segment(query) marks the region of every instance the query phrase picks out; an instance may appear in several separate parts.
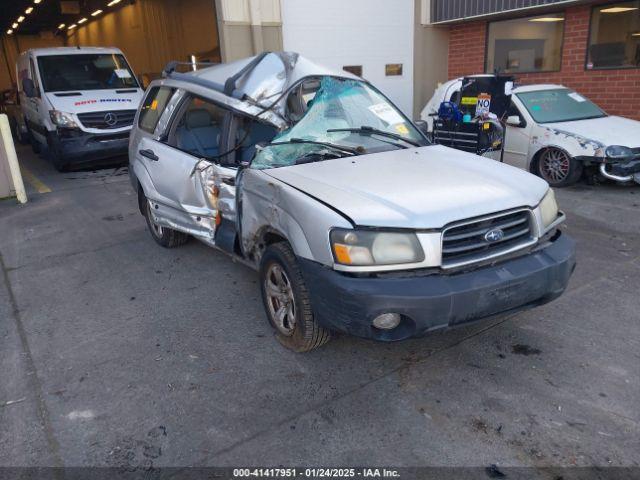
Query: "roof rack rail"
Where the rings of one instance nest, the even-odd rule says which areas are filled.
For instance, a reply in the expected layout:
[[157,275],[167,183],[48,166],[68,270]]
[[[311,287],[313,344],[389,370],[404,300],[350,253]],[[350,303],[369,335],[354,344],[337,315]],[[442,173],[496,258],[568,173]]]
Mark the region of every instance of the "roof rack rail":
[[165,67],[162,73],[163,78],[168,78],[180,80],[208,88],[224,94],[224,85],[192,75],[187,73],[177,72],[176,69],[179,65],[192,65],[190,62],[186,62],[170,61]]
[[255,58],[239,71],[235,74],[227,79],[224,86],[224,93],[229,96],[233,96],[236,89],[236,84],[237,80],[246,74],[252,71],[264,58],[272,52],[268,51],[265,51],[256,56]]
[[[180,80],[215,90],[227,96],[243,100],[246,94],[236,91],[236,84],[237,80],[254,69],[270,52],[262,52],[235,74],[227,79],[224,85],[187,73],[177,72],[176,69],[179,65],[187,65],[191,66],[195,63],[189,62],[170,61],[165,67],[161,75],[165,78],[170,78]],[[216,65],[203,62],[199,63],[196,64],[201,64]]]
[[191,62],[170,61],[165,67],[162,72],[162,76],[167,76],[174,72],[178,66],[182,65],[192,67],[195,65],[199,65],[210,66],[220,65],[219,62]]

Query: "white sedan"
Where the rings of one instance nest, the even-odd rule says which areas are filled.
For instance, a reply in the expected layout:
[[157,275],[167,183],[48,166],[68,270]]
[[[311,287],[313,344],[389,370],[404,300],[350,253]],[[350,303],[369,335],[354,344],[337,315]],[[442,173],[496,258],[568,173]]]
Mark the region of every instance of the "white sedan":
[[[508,113],[504,154],[504,162],[539,175],[555,188],[571,185],[580,179],[585,169],[597,170],[603,177],[621,183],[640,182],[640,122],[622,117],[608,115],[594,103],[578,93],[561,85],[524,85],[513,89],[512,102]],[[422,119],[432,127],[432,114],[436,113],[441,101],[457,101],[462,84],[462,79],[454,79],[440,86],[421,114]]]

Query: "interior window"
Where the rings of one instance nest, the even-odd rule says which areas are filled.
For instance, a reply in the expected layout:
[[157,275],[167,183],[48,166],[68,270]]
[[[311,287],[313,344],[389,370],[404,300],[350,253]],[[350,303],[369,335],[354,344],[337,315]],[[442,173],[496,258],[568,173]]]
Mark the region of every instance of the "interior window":
[[238,147],[235,153],[235,166],[243,162],[248,162],[252,160],[256,150],[256,144],[262,143],[267,144],[273,140],[277,133],[277,129],[270,125],[256,121],[246,117],[238,117],[238,122],[235,134],[235,146]]
[[165,109],[171,97],[172,97],[176,89],[164,87],[153,87],[148,93],[142,105],[138,123],[140,128],[145,131],[153,134],[161,115]]
[[195,156],[211,159],[216,159],[220,153],[221,139],[224,126],[224,122],[227,111],[221,107],[198,97],[191,97],[179,115],[169,140],[170,145]]
[[640,67],[640,0],[604,5],[593,7],[592,14],[589,45],[588,50],[587,69]]
[[496,69],[504,73],[554,71],[559,70],[561,65],[561,51],[564,29],[564,13],[491,22],[488,29],[486,72],[494,72]]

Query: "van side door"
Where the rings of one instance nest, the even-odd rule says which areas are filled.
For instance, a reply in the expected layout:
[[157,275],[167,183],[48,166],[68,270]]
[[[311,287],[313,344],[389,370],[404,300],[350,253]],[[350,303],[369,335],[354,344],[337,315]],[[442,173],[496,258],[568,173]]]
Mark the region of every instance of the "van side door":
[[37,71],[37,66],[35,58],[29,54],[28,63],[24,71],[19,72],[21,80],[28,78],[33,82],[36,95],[28,98],[21,84],[19,87],[22,97],[20,100],[26,123],[29,128],[31,134],[35,137],[42,143],[46,143],[46,130],[43,116],[48,114],[42,104],[42,96]]

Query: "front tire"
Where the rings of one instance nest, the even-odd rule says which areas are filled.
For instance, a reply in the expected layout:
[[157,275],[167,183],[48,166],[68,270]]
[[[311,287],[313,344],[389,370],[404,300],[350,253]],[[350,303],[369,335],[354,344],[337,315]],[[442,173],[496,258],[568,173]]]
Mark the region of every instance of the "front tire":
[[47,156],[55,168],[59,172],[65,172],[69,170],[69,162],[64,159],[61,152],[57,141],[50,132],[47,137]]
[[555,148],[548,148],[540,154],[536,164],[536,173],[553,187],[566,187],[574,184],[581,178],[583,170],[583,164],[571,157],[565,151]]
[[16,138],[20,144],[28,144],[29,142],[29,135],[28,131],[25,133],[22,132],[22,130],[19,125],[16,125]]
[[189,237],[187,234],[159,225],[155,223],[151,209],[150,203],[145,197],[145,206],[144,215],[150,232],[152,237],[157,244],[165,248],[174,248],[183,245],[188,241]]
[[38,154],[40,154],[41,150],[41,145],[39,142],[31,132],[30,130],[29,133],[29,142],[32,149],[33,153]]
[[298,352],[306,352],[319,347],[331,340],[331,332],[318,324],[314,318],[309,293],[300,268],[291,247],[285,242],[280,242],[271,245],[267,248],[261,260],[260,271],[261,288],[264,307],[270,323],[276,331],[276,335],[281,344],[291,350]]

